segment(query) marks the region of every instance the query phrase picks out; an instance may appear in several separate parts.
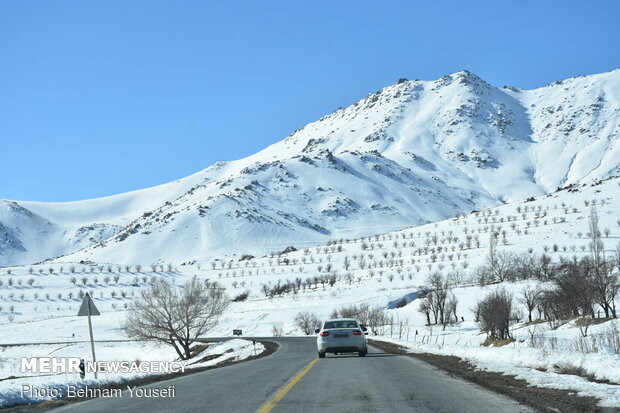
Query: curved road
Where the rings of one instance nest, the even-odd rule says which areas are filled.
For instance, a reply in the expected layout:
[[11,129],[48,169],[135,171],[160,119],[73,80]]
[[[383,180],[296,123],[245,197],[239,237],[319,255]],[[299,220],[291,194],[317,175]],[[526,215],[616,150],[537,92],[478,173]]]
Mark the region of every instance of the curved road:
[[[123,392],[123,398],[94,399],[57,408],[54,412],[222,412],[255,412],[276,396],[277,404],[274,400],[268,405],[275,412],[458,412],[466,411],[485,412],[524,412],[532,410],[506,397],[489,391],[471,383],[455,379],[425,363],[407,356],[387,354],[371,346],[366,358],[350,355],[328,356],[324,359],[317,360],[315,337],[299,338],[268,338],[279,344],[279,350],[267,357],[152,384],[144,387],[163,388],[175,385],[175,398],[131,398],[128,392]],[[293,379],[294,386],[287,385]],[[285,395],[281,388],[288,390]]]

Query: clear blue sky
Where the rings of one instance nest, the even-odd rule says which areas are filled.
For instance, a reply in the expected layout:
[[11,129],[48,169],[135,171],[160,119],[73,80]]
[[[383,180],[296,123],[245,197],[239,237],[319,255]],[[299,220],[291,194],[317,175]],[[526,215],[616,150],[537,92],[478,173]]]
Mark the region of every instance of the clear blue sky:
[[0,2],[0,198],[21,200],[64,201],[104,196],[165,183],[204,169],[216,161],[240,159],[282,139],[298,127],[396,81],[399,77],[433,79],[466,68],[493,84],[530,88],[568,77],[603,72],[620,67],[620,1],[304,1],[201,1],[111,0],[39,1],[5,0]]

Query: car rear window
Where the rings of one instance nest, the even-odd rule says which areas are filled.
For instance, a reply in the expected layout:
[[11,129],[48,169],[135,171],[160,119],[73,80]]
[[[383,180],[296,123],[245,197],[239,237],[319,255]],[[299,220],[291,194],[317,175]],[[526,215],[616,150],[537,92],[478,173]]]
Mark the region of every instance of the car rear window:
[[353,321],[331,321],[329,322],[325,322],[324,327],[324,329],[349,328],[358,328],[357,322]]

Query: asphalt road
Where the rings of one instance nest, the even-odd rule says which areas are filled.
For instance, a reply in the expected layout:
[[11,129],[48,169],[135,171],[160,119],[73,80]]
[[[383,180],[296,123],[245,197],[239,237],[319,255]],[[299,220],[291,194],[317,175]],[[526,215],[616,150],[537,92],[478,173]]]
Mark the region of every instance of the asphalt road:
[[281,346],[275,353],[267,357],[144,386],[163,389],[175,385],[175,398],[132,398],[127,391],[119,398],[96,399],[66,405],[52,411],[57,412],[255,412],[268,403],[273,412],[460,412],[524,412],[530,410],[509,398],[489,391],[471,383],[455,379],[425,363],[406,356],[387,354],[371,347],[366,358],[350,355],[328,356],[324,359],[317,360],[315,337],[303,338],[269,338]]

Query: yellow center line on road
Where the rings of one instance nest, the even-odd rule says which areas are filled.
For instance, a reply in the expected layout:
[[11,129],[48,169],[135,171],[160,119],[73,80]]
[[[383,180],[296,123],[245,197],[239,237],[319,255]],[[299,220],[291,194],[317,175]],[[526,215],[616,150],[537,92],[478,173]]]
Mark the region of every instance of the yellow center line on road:
[[301,372],[290,381],[271,399],[256,412],[258,413],[267,413],[271,411],[294,387],[314,366],[320,359],[315,359],[307,365]]

